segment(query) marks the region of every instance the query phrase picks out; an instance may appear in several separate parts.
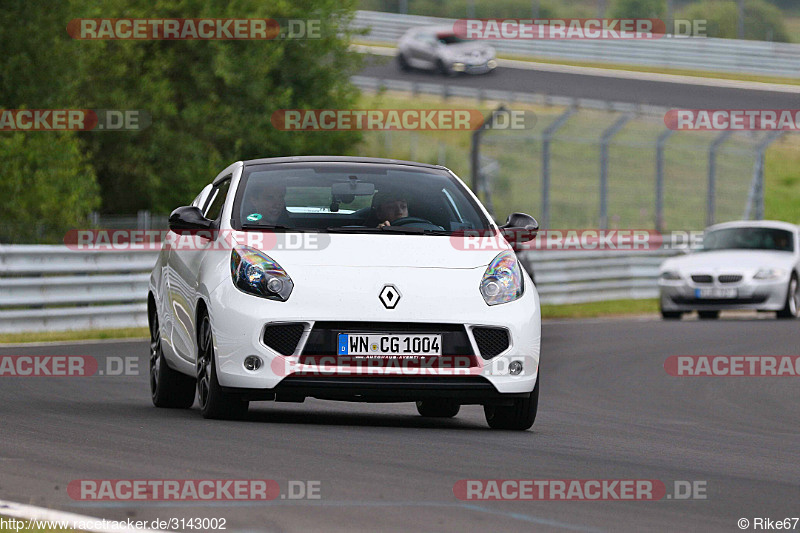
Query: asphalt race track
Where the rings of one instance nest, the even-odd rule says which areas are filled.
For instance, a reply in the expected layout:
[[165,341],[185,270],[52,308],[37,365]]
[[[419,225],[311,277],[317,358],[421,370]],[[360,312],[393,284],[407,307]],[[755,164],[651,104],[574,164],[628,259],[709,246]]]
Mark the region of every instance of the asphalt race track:
[[[457,418],[442,421],[420,418],[411,404],[355,404],[309,400],[303,404],[255,403],[246,422],[203,421],[196,407],[189,411],[155,409],[149,400],[146,341],[1,348],[0,355],[91,355],[103,365],[106,357],[139,357],[139,376],[66,378],[0,377],[0,499],[111,519],[144,519],[205,516],[227,518],[228,531],[664,531],[738,531],[737,519],[797,517],[800,513],[800,402],[797,377],[672,377],[662,367],[669,355],[797,355],[800,339],[799,322],[749,319],[723,319],[717,322],[641,320],[556,321],[544,324],[540,410],[534,429],[521,433],[488,430],[480,407],[464,407]],[[290,479],[321,481],[320,500],[228,503],[83,502],[70,499],[65,488],[76,479],[210,479],[274,479],[285,493]],[[646,501],[466,502],[454,498],[453,485],[460,479],[658,479],[672,492],[675,480],[706,482],[707,499]]]
[[392,57],[368,56],[365,67],[358,75],[380,78],[488,89],[504,90],[591,99],[693,109],[794,109],[800,97],[797,93],[754,90],[740,88],[683,84],[663,81],[641,80],[560,72],[548,72],[500,67],[491,75],[476,76],[462,75],[452,78],[425,71],[401,72]]

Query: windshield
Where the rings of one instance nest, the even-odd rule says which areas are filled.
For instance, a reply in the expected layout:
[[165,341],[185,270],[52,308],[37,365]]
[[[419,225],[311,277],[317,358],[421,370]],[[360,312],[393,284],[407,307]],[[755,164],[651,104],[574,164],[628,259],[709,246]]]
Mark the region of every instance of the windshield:
[[473,199],[468,196],[463,186],[447,172],[442,170],[401,165],[358,163],[321,162],[254,165],[246,167],[239,185],[233,209],[233,227],[237,229],[256,229],[263,227],[303,231],[311,230],[329,232],[412,233],[451,234],[456,231],[490,229],[490,223]]
[[464,43],[465,42],[470,42],[465,39],[463,39],[453,34],[440,33],[437,36],[438,41],[443,44],[447,45]]
[[714,230],[706,233],[703,242],[703,251],[714,250],[739,249],[770,250],[793,252],[794,247],[791,231],[774,228],[747,227]]

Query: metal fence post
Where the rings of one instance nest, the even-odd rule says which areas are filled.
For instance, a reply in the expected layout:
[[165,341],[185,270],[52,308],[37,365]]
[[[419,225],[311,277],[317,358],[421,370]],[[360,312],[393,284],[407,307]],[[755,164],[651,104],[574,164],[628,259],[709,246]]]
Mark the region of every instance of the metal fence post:
[[607,209],[608,197],[608,155],[609,145],[612,137],[620,131],[634,116],[633,114],[625,114],[603,132],[600,140],[601,144],[600,165],[601,163],[600,184],[600,229],[607,229],[608,225],[608,214]]
[[550,204],[549,200],[550,184],[550,144],[555,134],[567,121],[571,116],[577,112],[577,107],[572,106],[559,116],[549,125],[544,130],[542,136],[542,208],[540,221],[541,221],[540,227],[545,228],[549,227],[550,217]]
[[491,127],[498,112],[506,112],[509,110],[503,105],[499,105],[489,116],[485,118],[481,126],[475,129],[471,137],[471,185],[473,192],[477,195],[483,186],[480,168],[480,147],[481,139],[485,131]]
[[676,131],[668,129],[659,135],[656,145],[656,169],[655,192],[655,230],[662,233],[664,229],[663,202],[664,204],[664,153],[666,142]]
[[754,166],[753,178],[751,182],[744,214],[743,219],[749,220],[752,213],[755,211],[754,220],[760,220],[764,218],[764,187],[765,157],[766,151],[770,145],[785,133],[782,131],[774,131],[769,133],[761,143],[756,148],[756,158]]
[[725,131],[716,137],[712,142],[709,149],[708,181],[707,198],[707,209],[706,226],[712,226],[715,222],[716,200],[716,160],[719,147],[732,135],[732,131]]

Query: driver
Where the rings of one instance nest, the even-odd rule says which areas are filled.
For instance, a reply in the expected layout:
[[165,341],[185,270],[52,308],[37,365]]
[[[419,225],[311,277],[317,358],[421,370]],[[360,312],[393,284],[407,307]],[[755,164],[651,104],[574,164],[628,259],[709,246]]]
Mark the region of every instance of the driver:
[[391,226],[391,223],[399,219],[409,217],[407,197],[402,191],[380,191],[373,196],[372,206],[376,217],[379,222],[378,227]]

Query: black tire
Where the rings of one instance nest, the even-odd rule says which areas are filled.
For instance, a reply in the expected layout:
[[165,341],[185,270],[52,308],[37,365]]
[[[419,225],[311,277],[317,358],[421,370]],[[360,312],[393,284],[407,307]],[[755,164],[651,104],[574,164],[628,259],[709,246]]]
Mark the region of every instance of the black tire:
[[532,427],[535,421],[538,409],[539,389],[539,377],[537,377],[537,382],[535,387],[529,397],[514,400],[513,406],[494,406],[488,405],[484,407],[485,418],[489,426],[493,429],[514,430],[523,431]]
[[150,362],[149,360],[151,397],[154,405],[160,408],[173,408],[188,409],[193,405],[195,396],[195,381],[192,377],[181,373],[169,367],[164,356],[160,336],[160,329],[157,312],[153,311],[150,317]]
[[683,313],[679,311],[666,311],[662,309],[660,312],[663,319],[668,320],[680,320],[682,316]]
[[438,59],[436,65],[438,73],[446,77],[452,77],[456,75],[456,73],[447,67],[441,59]]
[[796,274],[792,274],[787,292],[787,297],[784,308],[777,312],[777,317],[781,319],[796,319],[800,314],[800,285]]
[[202,416],[208,419],[221,419],[226,420],[239,419],[245,416],[249,406],[249,402],[224,392],[218,381],[216,371],[216,360],[213,342],[213,334],[209,317],[207,313],[203,313],[198,321],[197,387],[198,399]]
[[719,315],[719,311],[712,311],[709,310],[705,311],[698,311],[698,315],[700,319],[705,320],[714,319],[718,319]]
[[397,57],[397,61],[400,69],[405,72],[411,71],[412,69],[410,65],[405,57],[401,52]]
[[456,416],[460,409],[460,404],[452,400],[446,399],[428,399],[430,400],[417,401],[416,406],[419,414],[424,417],[439,418],[451,418]]

